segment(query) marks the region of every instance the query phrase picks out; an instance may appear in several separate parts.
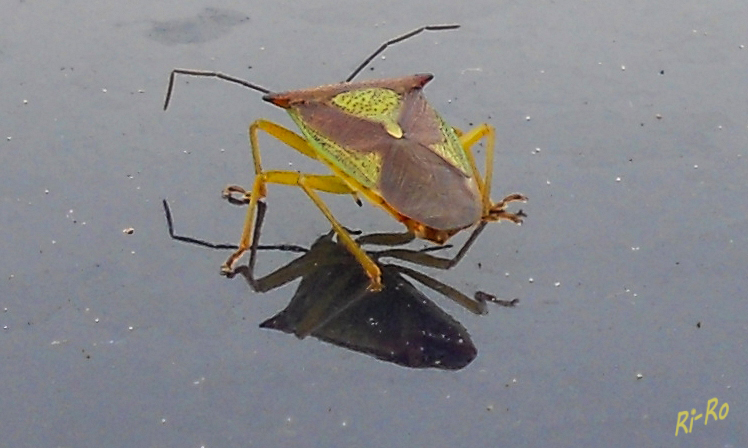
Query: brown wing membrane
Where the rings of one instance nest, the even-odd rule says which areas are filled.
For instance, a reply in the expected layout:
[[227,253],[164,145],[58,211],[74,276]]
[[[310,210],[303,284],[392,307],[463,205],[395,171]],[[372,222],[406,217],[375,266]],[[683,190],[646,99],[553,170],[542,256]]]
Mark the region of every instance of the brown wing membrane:
[[474,180],[466,176],[428,148],[406,137],[401,139],[393,139],[383,160],[380,181],[382,195],[390,205],[404,215],[435,229],[444,230],[460,229],[472,225],[481,219],[482,205]]
[[326,137],[331,139],[348,150],[355,153],[383,152],[392,138],[385,130],[381,124],[350,115],[333,106],[327,104],[310,102],[296,107],[300,116],[307,125]]

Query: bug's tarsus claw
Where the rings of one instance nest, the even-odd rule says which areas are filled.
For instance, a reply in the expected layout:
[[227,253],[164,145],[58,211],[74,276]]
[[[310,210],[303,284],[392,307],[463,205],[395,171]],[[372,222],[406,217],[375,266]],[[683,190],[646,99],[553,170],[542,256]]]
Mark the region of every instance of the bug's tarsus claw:
[[524,195],[519,193],[514,193],[505,197],[500,203],[507,204],[505,203],[516,202],[527,202],[528,198]]
[[229,202],[234,205],[245,205],[249,203],[251,195],[252,194],[242,187],[234,185],[230,185],[223,189],[221,194],[223,198]]
[[235,185],[229,185],[222,190],[222,196],[224,197],[233,196],[233,194],[238,193],[236,194],[245,195],[249,193],[243,187]]

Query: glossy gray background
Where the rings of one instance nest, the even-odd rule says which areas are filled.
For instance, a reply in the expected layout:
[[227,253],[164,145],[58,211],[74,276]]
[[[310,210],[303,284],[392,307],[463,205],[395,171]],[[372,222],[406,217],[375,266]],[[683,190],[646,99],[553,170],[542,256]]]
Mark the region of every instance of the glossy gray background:
[[[744,1],[596,2],[470,2],[470,6],[394,1],[339,2],[233,1],[96,2],[5,2],[0,20],[0,186],[0,433],[7,446],[478,446],[748,446],[746,370],[746,266],[748,262],[746,179],[748,36]],[[517,309],[493,308],[488,316],[474,316],[429,292],[469,329],[480,352],[477,360],[460,372],[408,370],[323,344],[257,328],[257,324],[284,306],[295,286],[262,295],[251,294],[244,281],[220,278],[218,268],[227,254],[173,242],[167,236],[160,200],[170,198],[178,232],[221,242],[237,241],[244,212],[223,202],[218,193],[227,184],[252,182],[246,125],[261,116],[290,126],[290,119],[249,91],[213,80],[180,80],[172,109],[161,111],[168,72],[174,67],[222,70],[280,91],[338,81],[382,41],[425,23],[462,23],[460,31],[423,35],[389,50],[364,77],[434,72],[426,94],[449,122],[463,128],[488,120],[498,132],[493,197],[518,190],[530,196],[526,226],[491,225],[459,267],[435,276],[468,293],[480,289],[522,299]],[[299,190],[271,186],[264,241],[307,244],[329,228],[321,215]],[[400,229],[386,214],[368,205],[358,209],[348,198],[329,199],[343,224],[373,231]],[[678,411],[702,411],[713,396],[730,405],[729,417],[674,437]],[[276,142],[263,139],[265,167],[324,171]],[[281,254],[263,254],[259,264],[266,272],[289,258]]]

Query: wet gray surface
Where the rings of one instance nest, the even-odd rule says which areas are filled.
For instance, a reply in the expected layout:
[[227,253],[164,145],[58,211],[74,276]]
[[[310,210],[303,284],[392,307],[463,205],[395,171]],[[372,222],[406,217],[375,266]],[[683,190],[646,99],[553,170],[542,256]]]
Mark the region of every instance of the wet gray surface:
[[[6,4],[0,22],[0,241],[4,256],[0,258],[0,433],[7,446],[442,446],[748,446],[746,370],[748,238],[746,234],[746,182],[748,38],[742,1],[714,2],[504,2],[483,2],[456,9],[447,2],[430,6],[378,1],[342,9],[333,2],[158,2],[18,2]],[[516,309],[493,308],[488,316],[475,316],[433,293],[426,293],[469,329],[479,356],[462,371],[410,370],[322,343],[258,328],[258,324],[286,306],[295,285],[258,296],[240,279],[220,278],[218,268],[228,254],[171,241],[166,232],[160,199],[170,198],[178,232],[222,242],[238,241],[244,211],[226,204],[218,195],[226,184],[252,182],[246,125],[260,116],[291,126],[284,112],[262,102],[256,93],[210,79],[180,80],[170,111],[161,111],[168,72],[175,67],[221,70],[280,91],[340,81],[380,42],[424,23],[461,22],[460,31],[423,35],[390,50],[362,78],[431,72],[437,75],[425,93],[451,124],[463,128],[486,121],[498,129],[493,197],[519,190],[529,196],[526,225],[491,225],[458,268],[431,274],[465,292],[483,290],[522,301]],[[307,245],[329,229],[322,216],[299,190],[271,185],[264,241]],[[373,206],[356,207],[348,198],[330,198],[331,207],[344,224],[370,231],[399,230],[398,225]],[[325,171],[276,142],[262,140],[265,167]],[[679,411],[703,413],[712,397],[730,406],[724,420],[695,420],[690,433],[675,434]],[[259,269],[266,272],[291,258],[286,254],[261,255]]]

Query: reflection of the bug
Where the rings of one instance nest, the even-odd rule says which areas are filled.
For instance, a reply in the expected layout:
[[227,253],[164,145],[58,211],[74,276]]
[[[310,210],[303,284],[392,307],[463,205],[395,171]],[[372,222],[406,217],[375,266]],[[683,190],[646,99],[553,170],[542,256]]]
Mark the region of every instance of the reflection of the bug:
[[[382,360],[413,368],[461,369],[473,360],[477,351],[466,329],[458,322],[431,301],[405,278],[405,275],[440,293],[476,314],[486,314],[488,301],[507,306],[514,306],[518,300],[505,301],[480,291],[472,298],[430,276],[407,267],[379,261],[383,258],[394,258],[425,266],[447,269],[459,261],[484,228],[480,224],[453,259],[442,258],[426,253],[443,247],[419,251],[395,247],[408,242],[412,239],[409,235],[400,233],[372,234],[357,237],[358,244],[388,246],[386,250],[366,251],[382,269],[384,289],[378,292],[367,291],[369,280],[361,266],[345,247],[338,243],[332,230],[315,241],[309,249],[290,245],[265,246],[256,244],[251,248],[249,264],[238,268],[236,273],[243,276],[256,292],[270,291],[301,277],[301,281],[288,306],[276,315],[262,323],[260,327],[275,329],[303,338],[309,335],[336,345],[373,356]],[[279,250],[303,252],[301,256],[263,277],[255,279],[253,273],[258,250]],[[175,239],[208,246],[228,249],[232,245],[215,245],[191,238],[174,235],[168,205],[164,202],[170,233]],[[258,242],[266,204],[259,205],[253,241]]]

